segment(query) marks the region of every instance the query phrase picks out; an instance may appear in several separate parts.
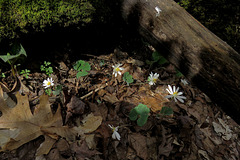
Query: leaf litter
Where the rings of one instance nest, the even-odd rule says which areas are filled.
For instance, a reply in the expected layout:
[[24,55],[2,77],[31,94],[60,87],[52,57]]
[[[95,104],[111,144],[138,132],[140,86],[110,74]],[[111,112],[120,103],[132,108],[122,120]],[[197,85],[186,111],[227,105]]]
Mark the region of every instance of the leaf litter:
[[[77,72],[71,69],[73,67],[64,61],[59,62],[54,77],[56,84],[64,85],[63,93],[57,96],[48,97],[39,91],[37,93],[37,88],[42,88],[41,83],[43,79],[31,78],[25,84],[26,79],[20,78],[20,85],[29,84],[23,87],[32,88],[28,90],[19,91],[14,92],[17,102],[12,104],[10,95],[6,97],[7,92],[0,89],[0,109],[1,113],[0,122],[0,142],[1,150],[0,159],[21,159],[23,156],[26,159],[42,159],[61,160],[80,159],[78,160],[91,159],[97,160],[104,159],[127,159],[131,160],[136,159],[203,159],[238,159],[240,151],[239,135],[240,127],[220,109],[203,93],[195,87],[190,84],[186,85],[181,83],[182,77],[177,77],[175,68],[170,64],[164,64],[159,68],[155,68],[154,72],[160,75],[159,80],[155,86],[149,86],[146,80],[150,71],[145,65],[144,60],[134,58],[129,56],[127,52],[123,52],[117,49],[112,54],[108,55],[95,56],[87,55],[93,58],[88,61],[92,69],[87,76],[76,78]],[[136,121],[131,121],[129,118],[130,111],[141,103],[145,105],[151,110],[147,121],[142,127],[138,126]],[[186,103],[175,103],[164,97],[168,94],[166,90],[168,84],[180,86],[187,98]],[[121,63],[124,69],[121,75],[115,78],[112,74],[112,66],[117,63]],[[108,125],[119,126],[118,131],[121,137],[120,141],[112,139],[112,131]],[[123,74],[127,72],[132,75],[133,83],[126,83],[122,78]],[[161,115],[161,111],[163,107],[169,107],[175,112],[166,116]],[[32,150],[31,154],[26,152],[30,145]],[[44,74],[37,76],[45,78]],[[149,67],[154,69],[154,64]]]

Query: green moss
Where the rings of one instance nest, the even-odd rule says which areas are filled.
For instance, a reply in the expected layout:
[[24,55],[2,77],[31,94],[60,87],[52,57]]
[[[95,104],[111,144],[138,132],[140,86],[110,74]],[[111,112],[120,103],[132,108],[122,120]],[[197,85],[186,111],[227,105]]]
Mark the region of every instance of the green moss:
[[6,38],[10,39],[17,38],[20,34],[29,32],[30,31],[43,31],[47,27],[55,26],[66,27],[73,25],[77,25],[81,26],[92,21],[92,15],[95,11],[94,7],[86,0],[42,0],[0,0],[0,39]]

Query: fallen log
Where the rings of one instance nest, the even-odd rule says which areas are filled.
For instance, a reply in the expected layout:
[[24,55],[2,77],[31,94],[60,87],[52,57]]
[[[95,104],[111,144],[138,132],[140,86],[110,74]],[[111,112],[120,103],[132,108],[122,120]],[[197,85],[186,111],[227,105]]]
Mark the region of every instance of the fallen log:
[[240,124],[240,56],[236,51],[206,28],[175,2],[171,0],[121,0],[122,12],[122,16],[129,26],[138,30],[139,34],[146,39],[186,76],[188,80],[189,80],[205,93],[229,115]]

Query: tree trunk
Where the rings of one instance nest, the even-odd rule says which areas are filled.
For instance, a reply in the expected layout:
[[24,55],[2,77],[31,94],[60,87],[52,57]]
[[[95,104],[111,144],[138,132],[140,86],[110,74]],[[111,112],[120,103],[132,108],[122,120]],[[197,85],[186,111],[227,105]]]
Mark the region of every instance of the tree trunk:
[[122,15],[124,19],[129,25],[135,29],[146,39],[162,54],[172,63],[194,84],[205,93],[229,115],[240,124],[240,55],[226,43],[223,41],[202,25],[175,2],[171,0],[122,0]]

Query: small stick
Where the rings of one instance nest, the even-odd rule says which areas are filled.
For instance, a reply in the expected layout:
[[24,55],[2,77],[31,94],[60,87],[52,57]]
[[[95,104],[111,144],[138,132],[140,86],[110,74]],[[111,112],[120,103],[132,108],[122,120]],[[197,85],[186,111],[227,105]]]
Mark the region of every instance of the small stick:
[[106,82],[106,84],[98,88],[93,91],[92,91],[85,95],[79,98],[82,99],[83,99],[89,96],[95,92],[99,91],[101,89],[105,88],[108,84]]

